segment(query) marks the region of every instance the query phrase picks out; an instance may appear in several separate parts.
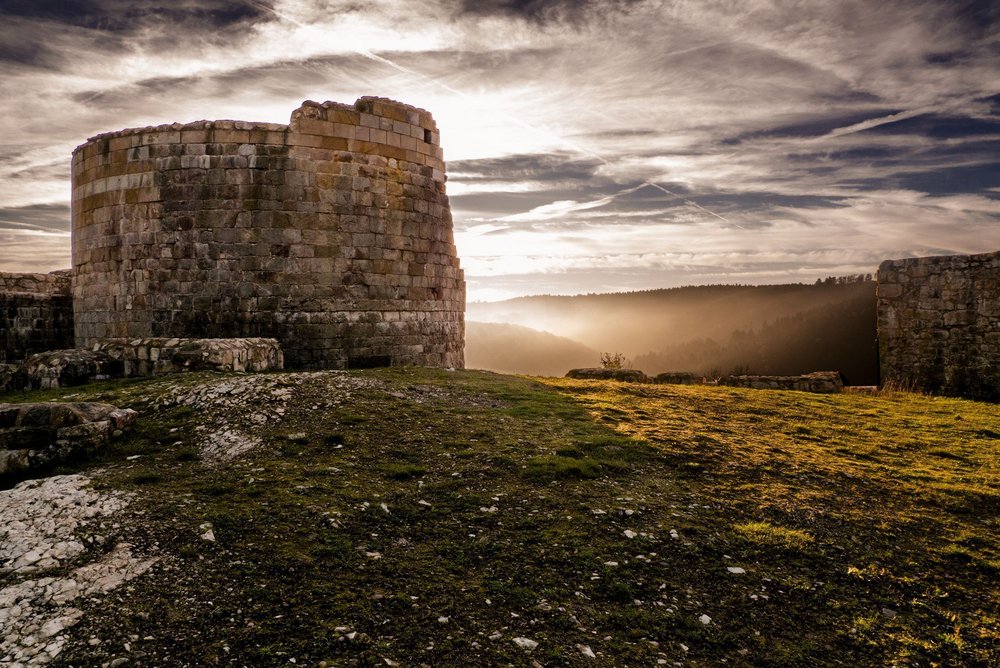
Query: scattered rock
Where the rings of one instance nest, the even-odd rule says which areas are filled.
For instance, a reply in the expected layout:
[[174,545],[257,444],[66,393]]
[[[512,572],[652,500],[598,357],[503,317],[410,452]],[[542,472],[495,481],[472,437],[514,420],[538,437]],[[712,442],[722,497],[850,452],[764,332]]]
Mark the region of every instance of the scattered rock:
[[269,375],[225,376],[211,379],[193,386],[181,386],[171,391],[163,404],[164,408],[174,405],[188,406],[212,416],[211,430],[204,434],[199,445],[201,460],[209,465],[217,465],[248,453],[262,445],[262,439],[249,433],[248,424],[255,426],[275,422],[281,419],[294,396],[296,387],[305,384],[321,384],[328,395],[329,405],[334,405],[350,398],[352,391],[377,389],[384,384],[374,379],[354,377],[335,371],[322,371]]
[[745,574],[746,572],[744,568],[740,567],[734,567],[730,566],[732,567],[727,567],[727,571],[732,574]]
[[588,645],[577,644],[576,646],[580,653],[587,657],[592,658],[596,658],[596,656],[592,649]]
[[513,637],[513,642],[521,648],[527,651],[531,651],[537,648],[539,643],[535,641],[525,637]]
[[210,542],[216,542],[216,540],[213,527],[211,523],[204,523],[199,526],[200,535],[198,536],[203,540]]
[[[85,561],[88,551],[85,542],[103,546],[109,537],[93,533],[106,524],[108,519],[126,506],[128,500],[118,495],[96,492],[88,488],[90,479],[80,474],[28,481],[0,493],[0,575],[16,575],[22,577],[0,590],[0,665],[42,665],[54,659],[62,650],[66,641],[64,631],[77,623],[84,613],[74,606],[84,599],[106,593],[147,571],[157,561],[133,555],[131,546],[125,543],[115,545],[110,551],[94,550],[95,559],[68,572],[61,570],[71,562]],[[86,542],[79,539],[89,533]]]
[[712,618],[706,614],[703,614],[699,616],[698,621],[702,623],[704,625],[710,625],[712,622]]

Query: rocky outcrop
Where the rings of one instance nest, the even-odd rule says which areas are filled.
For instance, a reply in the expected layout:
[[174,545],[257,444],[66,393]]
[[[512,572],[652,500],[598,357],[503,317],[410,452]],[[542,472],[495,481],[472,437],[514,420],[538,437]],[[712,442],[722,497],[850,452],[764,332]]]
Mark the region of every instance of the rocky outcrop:
[[76,474],[25,481],[10,489],[0,491],[0,650],[0,665],[7,667],[45,665],[56,658],[69,640],[67,630],[83,619],[86,601],[103,595],[147,571],[157,559],[134,555],[130,544],[116,541],[115,530],[129,501],[128,496],[92,489],[89,478]]
[[0,403],[0,477],[44,469],[56,464],[86,459],[105,446],[133,423],[138,414],[130,409],[121,409],[108,404],[79,402],[75,403],[46,402],[17,404]]

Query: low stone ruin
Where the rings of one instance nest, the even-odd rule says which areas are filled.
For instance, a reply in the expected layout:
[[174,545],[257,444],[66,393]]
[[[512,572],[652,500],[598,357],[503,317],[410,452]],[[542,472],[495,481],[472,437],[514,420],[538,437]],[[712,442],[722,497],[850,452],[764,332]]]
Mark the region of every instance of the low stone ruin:
[[614,380],[623,382],[644,383],[649,382],[649,379],[642,371],[629,369],[585,368],[571,369],[565,376],[569,378],[599,380]]
[[773,389],[792,390],[819,393],[834,393],[843,391],[844,384],[842,375],[836,371],[825,371],[795,376],[730,375],[715,381],[709,381],[697,374],[685,372],[665,372],[651,378],[641,371],[628,369],[583,368],[570,370],[565,376],[569,378],[597,380],[612,380],[637,383],[698,385],[717,385],[758,389]]
[[831,371],[825,371],[796,376],[737,375],[724,377],[718,381],[719,385],[757,389],[768,389],[791,390],[819,393],[837,393],[842,391],[844,387],[843,378],[839,372]]
[[687,372],[665,372],[659,374],[652,378],[652,382],[656,384],[674,384],[693,385],[706,384],[705,378],[701,375]]
[[94,350],[122,364],[124,376],[141,376],[188,371],[212,370],[219,371],[256,372],[283,369],[284,361],[282,350],[278,340],[264,338],[205,339],[176,338],[147,338],[143,339],[107,339],[95,345]]
[[138,414],[130,409],[121,409],[108,404],[83,402],[69,403],[44,402],[16,404],[0,403],[0,478],[48,468],[54,465],[86,459],[107,445],[113,438],[118,436],[134,422]]
[[156,375],[170,373],[211,370],[216,371],[255,372],[283,369],[283,354],[279,343],[275,339],[253,338],[231,339],[203,339],[159,338],[155,339],[110,339],[96,345],[93,350],[74,349],[58,350],[34,354],[21,365],[0,365],[0,392],[24,389],[47,389],[69,387],[111,378]]
[[37,353],[29,357],[21,367],[21,376],[12,389],[48,389],[74,386],[124,375],[121,362],[113,360],[105,354],[87,350],[73,349],[66,349]]

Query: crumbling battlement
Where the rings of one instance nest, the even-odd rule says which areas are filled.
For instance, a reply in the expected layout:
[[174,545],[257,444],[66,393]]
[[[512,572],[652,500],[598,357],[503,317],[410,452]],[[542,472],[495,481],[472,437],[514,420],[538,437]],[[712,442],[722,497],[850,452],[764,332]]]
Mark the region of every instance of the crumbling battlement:
[[68,269],[49,273],[16,273],[0,272],[0,294],[6,294],[16,292],[49,295],[71,296],[71,273]]
[[105,338],[203,338],[262,337],[279,339],[290,367],[339,368],[395,364],[463,366],[465,284],[454,244],[439,132],[429,112],[384,99],[365,97],[353,105],[307,102],[293,112],[289,125],[227,121],[187,123],[126,130],[95,136],[73,153],[73,287],[76,345],[88,348]]
[[1000,397],[1000,252],[976,255],[930,257],[885,261],[879,266],[877,293],[878,330],[881,383],[893,382],[922,391],[997,401]]

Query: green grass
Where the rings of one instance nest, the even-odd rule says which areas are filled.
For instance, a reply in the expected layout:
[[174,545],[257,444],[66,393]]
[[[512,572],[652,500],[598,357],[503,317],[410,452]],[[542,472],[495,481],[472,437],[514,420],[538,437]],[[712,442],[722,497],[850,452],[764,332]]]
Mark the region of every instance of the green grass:
[[756,521],[736,524],[731,527],[748,542],[766,548],[802,549],[814,541],[813,537],[804,531],[790,528],[775,526],[767,522]]
[[[262,439],[262,447],[228,464],[213,467],[197,453],[201,435],[220,419],[219,410],[176,407],[165,400],[173,383],[187,387],[228,377],[206,374],[95,385],[16,398],[104,398],[142,413],[135,431],[103,456],[97,486],[134,492],[133,517],[122,521],[121,539],[164,558],[157,569],[106,598],[89,600],[58,665],[98,665],[120,655],[127,641],[135,665],[318,665],[472,665],[703,665],[998,665],[1000,648],[998,411],[994,405],[896,392],[886,396],[830,395],[689,386],[651,386],[417,369],[386,369],[348,374],[376,384],[338,403],[326,403],[338,390],[321,382],[291,382],[296,396],[281,419],[246,428]],[[511,641],[520,635],[540,643],[530,655]],[[197,537],[205,521],[213,525],[215,544]],[[581,654],[578,644],[599,653],[597,661]]]

